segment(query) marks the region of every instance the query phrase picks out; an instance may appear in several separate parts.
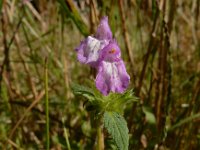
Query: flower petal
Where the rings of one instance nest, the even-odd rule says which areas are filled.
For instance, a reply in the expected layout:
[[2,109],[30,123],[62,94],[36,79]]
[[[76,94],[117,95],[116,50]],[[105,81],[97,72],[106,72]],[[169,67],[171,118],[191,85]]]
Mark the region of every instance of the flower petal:
[[107,61],[111,62],[121,60],[121,52],[119,47],[116,41],[115,40],[111,40],[100,52],[99,50],[99,60]]
[[108,23],[108,17],[106,16],[102,18],[98,27],[97,30],[95,37],[100,40],[105,40],[103,39],[110,40],[112,39],[112,33]]
[[126,69],[123,61],[121,59],[120,61],[112,62],[103,61],[99,64],[97,77],[96,78],[96,85],[97,89],[101,91],[102,94],[107,95],[110,91],[118,93],[123,93],[126,89],[128,86],[130,81],[130,77],[126,71]]
[[87,64],[89,64],[93,66],[97,61],[99,57],[99,53],[98,51],[102,49],[104,46],[108,44],[108,41],[106,40],[99,40],[90,36],[88,36],[88,38],[81,42],[80,46],[75,49],[76,50],[78,54],[77,55],[78,60],[82,63]]

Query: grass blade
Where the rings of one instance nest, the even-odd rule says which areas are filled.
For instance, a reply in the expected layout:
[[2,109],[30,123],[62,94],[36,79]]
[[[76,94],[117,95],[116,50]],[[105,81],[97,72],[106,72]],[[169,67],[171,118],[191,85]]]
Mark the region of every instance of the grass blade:
[[74,4],[72,0],[58,0],[58,2],[59,2],[61,6],[69,17],[73,20],[79,30],[84,36],[88,36],[89,34],[89,29],[82,19],[80,14]]
[[46,120],[46,150],[49,150],[50,146],[50,142],[49,129],[49,108],[48,93],[48,74],[47,61],[47,57],[45,60],[45,80],[44,78],[45,82],[44,80],[45,84],[45,106]]

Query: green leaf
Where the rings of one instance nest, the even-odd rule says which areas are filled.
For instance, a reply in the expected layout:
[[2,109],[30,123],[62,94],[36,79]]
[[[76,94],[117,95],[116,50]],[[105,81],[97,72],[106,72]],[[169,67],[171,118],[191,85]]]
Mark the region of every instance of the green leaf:
[[147,122],[149,122],[151,124],[156,124],[156,119],[154,115],[151,110],[147,107],[143,106],[142,109],[145,115]]
[[72,87],[72,90],[76,93],[87,93],[93,95],[93,93],[92,89],[88,88],[89,87],[82,86],[78,84],[73,83],[71,87]]
[[95,96],[92,90],[93,89],[91,89],[87,87],[76,84],[72,84],[72,86],[71,87],[74,93],[75,94],[77,95],[81,95],[87,98],[88,100],[93,101],[95,98]]
[[104,127],[106,128],[108,132],[112,137],[115,143],[119,150],[128,150],[129,140],[129,138],[127,124],[124,118],[119,114],[115,112],[105,112],[104,115],[103,119],[104,123]]

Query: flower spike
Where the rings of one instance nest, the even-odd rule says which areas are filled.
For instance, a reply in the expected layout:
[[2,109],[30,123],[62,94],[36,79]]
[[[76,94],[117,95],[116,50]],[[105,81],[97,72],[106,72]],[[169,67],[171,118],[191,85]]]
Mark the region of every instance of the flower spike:
[[126,69],[123,61],[121,58],[121,52],[119,47],[115,39],[112,38],[112,33],[108,23],[108,17],[106,16],[101,19],[100,24],[97,29],[97,31],[94,37],[93,36],[89,36],[84,40],[81,43],[75,50],[77,51],[77,57],[80,62],[85,64],[89,64],[91,66],[96,68],[97,70],[97,74],[95,82],[97,88],[103,95],[107,95],[111,92],[118,93],[122,93],[126,90],[128,86],[130,81],[130,77],[126,71]]

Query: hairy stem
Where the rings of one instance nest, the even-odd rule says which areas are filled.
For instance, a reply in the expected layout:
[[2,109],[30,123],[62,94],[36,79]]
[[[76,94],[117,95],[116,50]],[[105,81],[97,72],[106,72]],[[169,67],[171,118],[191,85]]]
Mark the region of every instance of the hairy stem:
[[100,150],[104,150],[104,136],[102,126],[100,121],[98,122],[97,133],[97,148],[95,149]]

